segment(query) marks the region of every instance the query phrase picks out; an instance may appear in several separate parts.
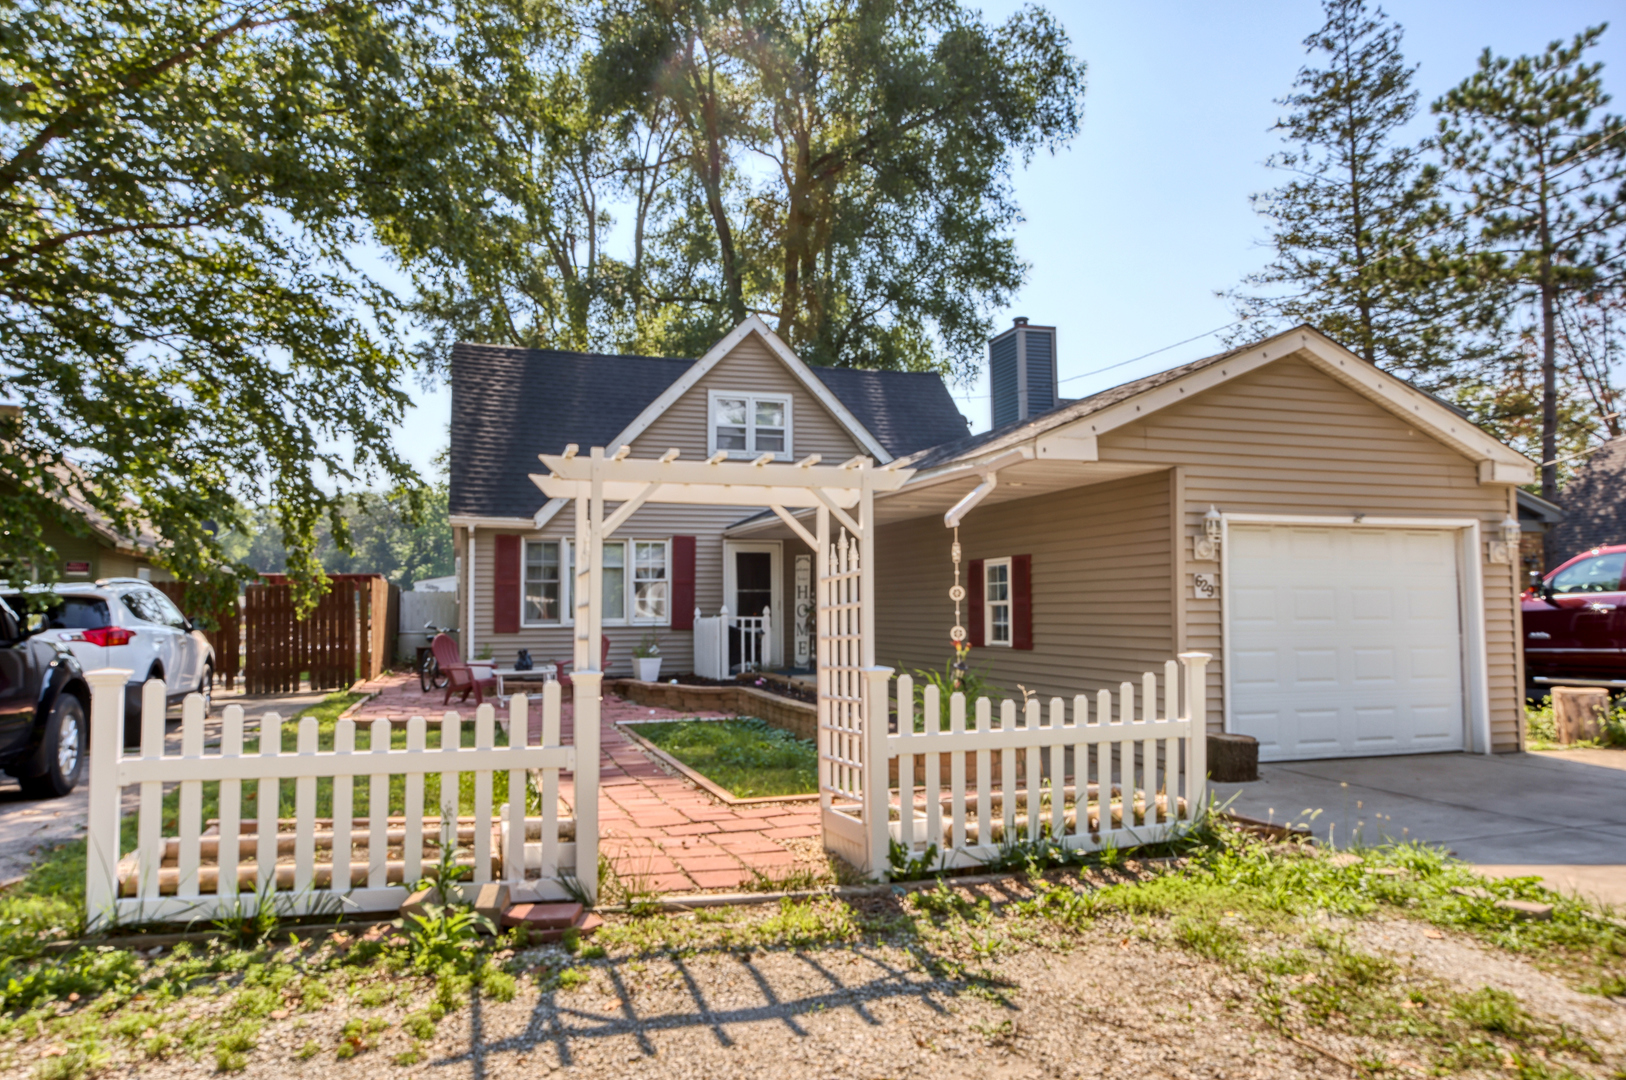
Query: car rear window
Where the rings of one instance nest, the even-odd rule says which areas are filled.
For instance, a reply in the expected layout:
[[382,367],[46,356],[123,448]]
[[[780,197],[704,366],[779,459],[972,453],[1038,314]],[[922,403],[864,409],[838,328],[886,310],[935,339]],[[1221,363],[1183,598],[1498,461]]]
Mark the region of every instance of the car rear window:
[[[109,626],[112,622],[108,605],[104,600],[94,597],[67,597],[44,612],[44,629],[85,629]],[[25,597],[13,594],[5,597],[6,603],[15,611],[20,613],[27,610],[28,605]]]

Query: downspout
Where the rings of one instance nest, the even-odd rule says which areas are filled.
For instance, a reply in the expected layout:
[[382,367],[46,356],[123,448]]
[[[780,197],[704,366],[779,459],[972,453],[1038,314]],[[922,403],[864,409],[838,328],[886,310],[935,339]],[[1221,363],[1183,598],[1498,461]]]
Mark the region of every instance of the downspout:
[[980,471],[983,478],[982,482],[954,505],[944,516],[945,527],[952,529],[959,526],[966,515],[996,489],[998,471],[1005,466],[1028,460],[1027,455],[1017,448],[985,464]]

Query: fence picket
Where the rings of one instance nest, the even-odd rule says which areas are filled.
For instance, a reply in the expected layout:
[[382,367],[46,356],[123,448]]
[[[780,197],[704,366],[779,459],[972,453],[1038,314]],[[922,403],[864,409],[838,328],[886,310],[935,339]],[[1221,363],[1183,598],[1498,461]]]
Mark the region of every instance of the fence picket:
[[[296,891],[304,892],[313,887],[315,854],[316,775],[302,775],[295,780],[295,867],[294,886]],[[318,722],[316,717],[307,715],[300,719],[297,736],[297,753],[302,757],[316,754],[318,742]]]
[[[177,896],[188,897],[198,896],[199,844],[202,827],[201,811],[202,781],[190,780],[181,782],[178,801],[178,879]],[[187,698],[183,704],[182,729],[182,756],[195,759],[204,756],[203,702],[201,697],[194,695]]]
[[[1042,772],[1040,751],[1037,745],[1030,745],[1026,751],[1024,765],[1025,809],[1028,839],[1035,841],[1040,837],[1042,829]],[[1029,698],[1025,703],[1022,727],[1028,731],[1040,728],[1041,705],[1035,698]]]
[[[138,829],[139,895],[144,899],[155,899],[158,895],[159,847],[161,839],[161,816],[162,782],[146,781],[140,787],[140,818]],[[160,679],[149,679],[142,687],[141,753],[145,759],[156,759],[164,756],[164,715],[165,705],[164,682]]]
[[[219,806],[217,895],[235,897],[238,893],[238,868],[241,834],[241,799],[242,781],[235,778],[219,780]],[[223,713],[220,757],[223,765],[228,761],[243,756],[243,709],[238,704],[227,705]]]
[[1073,715],[1073,772],[1075,791],[1075,820],[1072,835],[1076,842],[1081,842],[1089,833],[1089,813],[1091,801],[1089,797],[1089,765],[1092,754],[1091,744],[1087,741],[1088,711],[1088,697],[1083,693],[1074,696]]
[[[559,859],[559,831],[558,810],[560,778],[558,769],[545,769],[542,776],[541,791],[541,875],[544,879],[557,876]],[[562,689],[557,681],[549,681],[543,685],[543,703],[542,746],[559,745],[561,735]],[[524,821],[522,808],[520,820]]]
[[[405,780],[403,865],[404,881],[411,882],[422,878],[423,854],[423,837],[425,776],[421,765],[409,758]],[[426,749],[426,721],[422,716],[409,717],[407,728],[407,750],[410,756]],[[414,765],[418,766],[416,771],[410,771]]]
[[[929,749],[924,758],[924,791],[926,806],[926,838],[929,845],[935,846],[943,853],[941,757],[935,749]],[[923,725],[928,738],[927,746],[932,747],[941,733],[941,694],[937,685],[927,685],[923,690]]]
[[[960,752],[952,752],[950,756],[951,780],[951,811],[952,851],[958,851],[966,847],[966,755]],[[964,735],[966,728],[966,707],[965,694],[955,691],[950,698],[950,733],[955,736]]]
[[[508,793],[506,847],[504,853],[505,877],[512,880],[525,878],[526,799],[527,773],[522,769],[509,769],[508,774]],[[510,747],[529,747],[528,694],[518,693],[511,697],[508,742]],[[557,681],[550,681],[547,685],[553,687],[555,696],[559,693]],[[544,709],[548,693],[544,687]]]
[[[474,774],[474,855],[475,865],[473,878],[474,884],[485,884],[491,880],[492,833],[491,828],[493,787],[491,772],[483,770]],[[495,713],[491,703],[484,703],[477,709],[475,723],[475,748],[480,751],[494,747]]]
[[[1065,744],[1058,739],[1050,745],[1049,753],[1051,810],[1048,836],[1059,843],[1065,836],[1065,794],[1066,790],[1065,761]],[[1049,713],[1049,727],[1059,733],[1064,727],[1064,705],[1061,698],[1053,697],[1050,702]]]
[[[456,843],[460,803],[460,773],[453,771],[440,772],[438,803],[433,809],[439,820],[439,844],[441,848],[455,847]],[[440,730],[440,747],[445,748],[461,749],[464,720],[459,713],[449,710],[443,714]]]
[[387,861],[388,849],[387,836],[389,812],[389,779],[388,760],[391,748],[391,721],[381,718],[374,720],[370,728],[369,750],[384,767],[376,769],[369,777],[369,843],[368,888],[378,889],[387,886]]
[[[977,808],[977,845],[987,845],[992,842],[991,823],[992,790],[991,773],[991,751],[979,748],[976,758],[976,786],[975,793]],[[976,730],[980,733],[986,733],[992,730],[991,705],[987,698],[979,697],[976,702]]]
[[[354,777],[346,775],[334,777],[332,791],[332,850],[329,889],[347,893],[353,888],[352,841],[354,826],[353,787]],[[334,751],[336,755],[350,755],[355,753],[355,722],[347,717],[337,721],[335,728]]]
[[[256,862],[256,889],[262,891],[274,889],[280,803],[280,778],[268,777],[259,780],[257,789]],[[277,712],[263,714],[260,723],[258,757],[270,757],[279,756],[282,738],[282,718]]]

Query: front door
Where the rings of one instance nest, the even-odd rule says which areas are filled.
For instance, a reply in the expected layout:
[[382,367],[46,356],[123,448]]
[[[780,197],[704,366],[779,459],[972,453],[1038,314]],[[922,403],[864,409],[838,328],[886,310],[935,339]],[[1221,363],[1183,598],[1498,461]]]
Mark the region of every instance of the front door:
[[780,545],[776,543],[729,543],[725,549],[725,603],[731,615],[746,621],[741,628],[742,633],[754,633],[765,613],[769,616],[770,631],[766,639],[755,645],[742,647],[741,633],[730,634],[730,666],[741,664],[747,652],[759,658],[762,667],[780,663],[778,641],[785,617],[780,596]]

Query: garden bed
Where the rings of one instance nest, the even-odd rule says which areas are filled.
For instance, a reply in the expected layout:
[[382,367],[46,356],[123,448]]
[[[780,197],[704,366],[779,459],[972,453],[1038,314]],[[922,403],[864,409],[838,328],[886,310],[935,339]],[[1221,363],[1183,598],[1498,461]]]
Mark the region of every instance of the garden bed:
[[815,798],[818,790],[818,756],[814,744],[775,727],[756,717],[729,719],[624,722],[621,727],[629,735],[715,795],[731,803]]

